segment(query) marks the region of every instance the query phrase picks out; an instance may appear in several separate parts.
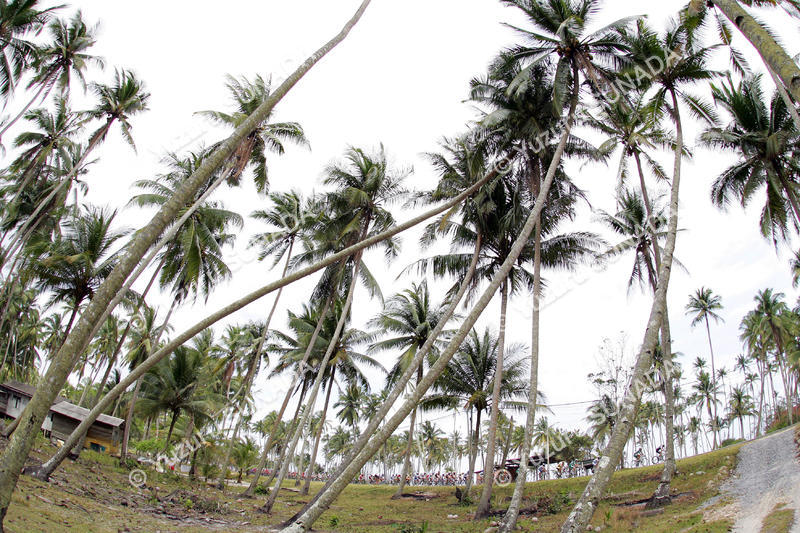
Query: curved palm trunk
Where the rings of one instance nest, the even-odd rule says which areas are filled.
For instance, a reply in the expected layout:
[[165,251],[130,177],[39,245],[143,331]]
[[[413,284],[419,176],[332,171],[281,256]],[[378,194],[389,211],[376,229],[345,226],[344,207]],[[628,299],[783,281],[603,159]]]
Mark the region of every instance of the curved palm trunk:
[[[288,445],[287,452],[267,502],[262,506],[261,510],[267,513],[271,511],[286,475],[290,461],[293,455],[302,432],[307,425],[315,404],[318,392],[324,377],[325,371],[345,325],[351,307],[361,265],[361,261],[363,254],[363,250],[356,253],[353,259],[353,263],[351,281],[343,307],[334,332],[330,340],[324,356],[320,363],[307,405],[309,406],[303,414],[302,419],[295,430],[291,440]],[[369,227],[369,220],[367,219],[362,230],[361,239],[365,237]]]
[[[333,300],[333,293],[328,296],[303,357],[295,372],[282,404],[279,410],[267,441],[263,448],[258,467],[254,476],[248,488],[241,494],[246,497],[252,497],[262,472],[266,465],[267,457],[274,444],[274,439],[277,434],[282,418],[290,399],[310,356],[312,350],[315,345],[324,321]],[[302,397],[305,393],[305,382],[303,385],[303,393],[298,408],[302,402]],[[274,468],[270,480],[274,478],[275,472]],[[293,418],[297,420],[297,412]]]
[[773,73],[779,77],[781,81],[797,102],[800,102],[800,69],[785,50],[780,46],[764,27],[759,24],[736,0],[711,0],[711,3],[721,10],[728,19],[734,24],[757,51],[764,62]]
[[183,182],[173,196],[144,228],[140,230],[113,271],[97,291],[72,332],[54,359],[35,394],[20,417],[22,431],[17,431],[0,457],[0,525],[5,516],[22,467],[29,454],[35,436],[54,399],[65,383],[77,354],[87,340],[116,293],[157,238],[174,219],[178,212],[194,197],[196,192],[229,157],[244,138],[256,128],[283,98],[313,66],[344,40],[362,16],[371,0],[364,0],[354,15],[345,25],[340,32],[313,54],[270,95],[201,166],[192,176]]
[[527,478],[528,468],[535,417],[538,393],[539,338],[540,334],[540,305],[541,283],[541,221],[538,219],[534,232],[534,275],[532,317],[531,338],[531,355],[529,387],[529,398],[526,413],[526,420],[523,440],[520,450],[520,464],[510,504],[508,509],[499,529],[499,533],[509,533],[515,530]]
[[[278,291],[265,323],[263,333],[259,339],[253,359],[250,363],[241,392],[241,401],[248,397],[254,380],[255,375],[260,365],[262,350],[268,334],[270,324],[276,310],[283,288],[282,286]],[[287,250],[287,256],[281,276],[285,277],[289,267],[294,243],[294,239],[292,239]],[[234,430],[232,438],[233,444],[237,440],[243,419],[244,411],[240,408],[239,415]],[[233,446],[226,446],[225,454],[222,465],[228,464]],[[219,489],[224,490],[226,477],[224,473],[220,477],[217,486]]]
[[177,411],[173,411],[169,428],[165,441],[165,445],[162,453],[165,454],[169,447],[170,441],[179,413],[178,409]]
[[[401,497],[406,484],[406,478],[409,473],[411,462],[411,456],[413,448],[414,436],[414,430],[417,411],[418,407],[411,411],[410,424],[408,435],[406,450],[400,481],[398,485],[398,489],[392,497],[393,500]],[[418,386],[422,378],[423,368],[423,363],[417,366],[417,384]]]
[[508,282],[504,281],[501,286],[500,323],[497,351],[497,359],[493,386],[491,411],[487,445],[484,467],[484,484],[480,500],[473,519],[478,520],[485,518],[490,510],[490,501],[494,478],[494,463],[496,444],[496,438],[500,408],[500,396],[503,378],[503,365],[505,337],[505,329],[508,300]]
[[[287,533],[293,533],[307,530],[330,505],[353,478],[360,468],[372,457],[416,405],[434,382],[441,374],[500,286],[504,282],[531,235],[553,181],[567,142],[577,106],[577,94],[573,94],[571,101],[566,123],[543,184],[534,206],[508,256],[443,352],[411,395],[375,435],[370,438],[371,433],[366,436],[369,441],[352,459],[336,478],[318,494],[317,499],[312,501],[283,531]],[[411,376],[404,373],[403,380],[399,381],[396,387],[405,388]]]
[[658,276],[658,283],[644,336],[633,371],[631,385],[626,392],[612,434],[599,462],[594,474],[561,529],[562,533],[582,533],[589,523],[617,465],[621,459],[624,447],[634,425],[635,417],[645,385],[646,375],[652,367],[653,354],[657,344],[666,308],[666,299],[677,236],[681,162],[683,147],[683,134],[677,98],[675,92],[671,91],[677,133],[676,138],[674,172],[671,189],[668,232]]
[[306,473],[304,485],[300,493],[302,495],[307,495],[310,488],[311,478],[313,474],[319,447],[326,419],[331,393],[334,383],[335,366],[332,370],[327,391],[321,418],[316,432],[314,445],[312,451],[309,464]]
[[[672,369],[674,368],[668,308],[665,302],[665,309],[661,327],[661,339],[664,374],[662,378],[664,382],[665,412],[665,440],[666,450],[664,467],[660,481],[654,493],[652,500],[661,504],[669,503],[670,488],[672,479],[676,471],[674,433],[674,415],[675,409],[673,375]],[[641,190],[648,220],[652,220],[653,213],[641,163],[640,153],[634,152],[640,183]],[[661,251],[654,231],[652,237],[653,252],[656,268],[659,272],[661,267]],[[653,287],[654,293],[657,287]]]

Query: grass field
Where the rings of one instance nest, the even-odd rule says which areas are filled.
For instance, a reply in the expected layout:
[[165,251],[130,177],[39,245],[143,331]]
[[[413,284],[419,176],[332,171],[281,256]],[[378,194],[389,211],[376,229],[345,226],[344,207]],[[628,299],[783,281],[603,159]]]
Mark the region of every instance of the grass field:
[[[242,488],[231,487],[225,494],[200,482],[191,482],[183,476],[147,470],[147,483],[139,489],[128,482],[128,471],[117,466],[113,457],[85,451],[79,461],[65,463],[48,484],[22,476],[5,524],[8,531],[17,533],[67,531],[93,532],[145,531],[262,531],[293,514],[308,498],[290,490],[282,490],[271,516],[257,511],[264,497],[251,500],[237,497]],[[679,461],[679,472],[673,484],[674,503],[663,510],[647,511],[638,502],[649,497],[657,484],[660,466],[619,471],[612,480],[609,495],[601,504],[591,525],[607,531],[678,532],[726,532],[731,524],[730,517],[716,516],[714,511],[719,505],[700,508],[702,504],[717,494],[719,485],[734,468],[739,444],[710,453]],[[494,519],[472,522],[473,507],[457,504],[452,487],[426,487],[418,489],[431,494],[428,500],[405,499],[390,500],[394,487],[354,485],[349,487],[316,524],[316,530],[350,532],[482,532],[491,526]],[[531,510],[519,522],[522,531],[557,531],[588,478],[534,482],[527,486],[523,507]],[[513,486],[496,489],[492,507],[500,512],[506,508]],[[34,456],[45,459],[53,449],[49,444],[39,442]],[[283,486],[292,489],[294,481]],[[312,492],[320,488],[315,482]]]

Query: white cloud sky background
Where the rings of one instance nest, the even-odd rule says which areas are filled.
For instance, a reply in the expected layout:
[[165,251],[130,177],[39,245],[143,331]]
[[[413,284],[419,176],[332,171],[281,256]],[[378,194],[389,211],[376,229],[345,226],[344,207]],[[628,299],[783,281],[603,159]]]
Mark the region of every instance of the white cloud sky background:
[[[435,151],[440,137],[460,133],[477,114],[466,100],[469,79],[483,73],[490,59],[516,37],[500,23],[519,20],[518,14],[493,0],[375,0],[349,38],[312,70],[279,105],[274,119],[300,121],[311,143],[311,151],[292,147],[284,157],[269,156],[273,192],[296,188],[307,194],[320,189],[321,170],[349,146],[372,147],[382,141],[396,165],[415,167],[407,185],[427,189],[438,179],[421,153]],[[138,154],[125,145],[116,131],[95,154],[101,158],[88,175],[90,193],[81,201],[122,207],[133,193],[132,182],[159,173],[158,159],[168,150],[180,150],[193,139],[210,145],[226,134],[192,113],[204,109],[227,110],[230,106],[223,75],[274,75],[278,81],[335,32],[356,8],[360,1],[297,0],[290,2],[141,1],[134,6],[105,0],[73,1],[89,21],[102,22],[97,52],[112,66],[131,68],[145,81],[152,95],[149,112],[132,120]],[[695,356],[709,358],[704,329],[691,330],[683,309],[691,292],[705,284],[723,297],[725,323],[711,326],[719,366],[730,367],[741,348],[738,338],[738,322],[751,307],[755,291],[769,286],[786,293],[791,305],[797,294],[791,287],[786,248],[779,253],[758,235],[756,203],[746,212],[735,206],[725,214],[709,203],[710,184],[733,157],[696,148],[694,161],[684,163],[680,228],[676,254],[688,271],[674,270],[669,301],[674,347],[689,376]],[[554,404],[591,400],[595,395],[585,376],[597,369],[596,356],[603,338],[627,333],[629,351],[639,344],[650,307],[650,297],[626,288],[632,257],[628,255],[599,274],[586,268],[575,275],[545,273],[551,287],[542,319],[540,387]],[[280,272],[254,260],[254,252],[245,248],[250,235],[266,228],[249,219],[230,255],[234,276],[213,293],[207,302],[179,308],[173,322],[176,333],[239,296],[277,278]],[[617,159],[610,166],[568,164],[568,168],[578,185],[587,190],[594,209],[614,210],[613,187]],[[420,256],[417,244],[418,230],[404,233],[401,257],[388,267],[379,251],[366,257],[372,271],[378,277],[386,297],[410,285],[414,277],[395,278],[408,263]],[[677,1],[637,3],[609,0],[595,22],[598,26],[646,9],[651,22],[659,27],[683,5]],[[522,294],[511,300],[507,326],[510,341],[530,342],[530,295]],[[268,204],[247,182],[242,188],[219,193],[227,208],[245,215]],[[266,380],[268,372],[261,370],[256,391],[259,418],[278,406],[288,380]],[[310,278],[286,288],[272,327],[285,328],[286,309],[298,310],[317,278]],[[584,427],[585,405],[555,408],[550,421],[566,428]],[[380,308],[361,290],[357,291],[352,325],[361,328]],[[224,324],[264,318],[273,300],[270,295],[227,319]],[[119,221],[136,228],[150,220],[147,212],[131,208],[121,212]],[[779,34],[791,35],[797,24],[763,14]],[[494,298],[478,325],[498,324],[499,298]],[[586,208],[575,228],[602,231]],[[437,300],[451,282],[432,284]],[[693,124],[687,128],[687,142],[692,143],[699,129]],[[743,39],[737,43],[755,66],[756,61]],[[162,296],[150,302],[160,303],[165,314],[170,298]],[[398,206],[393,211],[400,222],[410,216]],[[373,391],[383,388],[383,379],[374,375]],[[110,68],[93,78],[111,79]],[[390,368],[392,355],[378,356]],[[709,90],[701,86],[696,92],[709,96]],[[672,169],[669,157],[664,155],[665,168]],[[574,288],[576,278],[586,281]],[[554,301],[552,296],[570,291]]]

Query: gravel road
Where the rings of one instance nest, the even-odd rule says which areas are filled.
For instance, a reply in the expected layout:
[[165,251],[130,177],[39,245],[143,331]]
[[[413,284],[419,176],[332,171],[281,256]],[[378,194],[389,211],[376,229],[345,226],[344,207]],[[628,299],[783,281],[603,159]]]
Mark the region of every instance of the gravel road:
[[794,427],[771,435],[743,446],[739,453],[739,461],[734,475],[722,487],[723,491],[736,499],[736,518],[733,531],[748,533],[760,531],[763,518],[771,512],[776,504],[783,503],[789,508],[795,510],[795,521],[790,533],[800,533],[800,462],[796,459],[797,451],[794,441]]

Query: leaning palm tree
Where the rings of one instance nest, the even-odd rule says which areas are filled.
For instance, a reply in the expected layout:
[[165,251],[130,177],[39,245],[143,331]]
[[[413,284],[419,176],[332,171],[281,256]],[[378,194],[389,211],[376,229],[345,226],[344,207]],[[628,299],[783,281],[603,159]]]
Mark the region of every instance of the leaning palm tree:
[[[24,430],[16,432],[1,456],[0,461],[5,467],[0,470],[0,518],[5,515],[20,472],[33,444],[33,439],[57,393],[68,377],[74,360],[91,335],[92,330],[100,324],[105,311],[111,312],[118,303],[117,293],[125,283],[125,279],[136,269],[137,265],[175,216],[183,201],[193,197],[195,193],[221,165],[224,159],[232,153],[239,141],[253,129],[261,117],[268,115],[281,100],[313,67],[346,38],[361,18],[370,4],[370,0],[363,0],[359,7],[338,33],[315,52],[284,81],[269,100],[263,103],[253,114],[250,121],[245,121],[217,151],[217,156],[210,160],[187,180],[178,191],[178,202],[165,204],[159,212],[136,236],[121,259],[118,266],[81,316],[75,328],[48,368],[46,380],[53,387],[37,389],[21,419],[25,421]],[[79,428],[84,432],[101,411],[117,397],[128,385],[159,360],[163,358],[173,346],[159,354],[154,354],[150,360],[126,378],[95,406]],[[70,437],[66,445],[71,446],[77,442],[77,438]],[[438,212],[433,210],[428,216],[435,216]],[[234,307],[246,305],[240,301]],[[200,327],[193,335],[206,328]],[[316,268],[325,268],[323,263]]]
[[[444,306],[432,304],[426,280],[419,283],[413,283],[411,287],[391,297],[387,302],[383,310],[370,322],[370,326],[390,337],[382,340],[369,347],[370,352],[393,350],[402,350],[401,354],[389,373],[386,385],[393,385],[414,360],[417,351],[422,348],[443,317]],[[410,466],[411,452],[414,441],[414,430],[417,412],[416,408],[412,413],[409,421],[408,440],[399,486],[393,498],[401,498]],[[435,354],[429,354],[429,358],[417,367],[417,383],[421,382],[425,364],[435,358]]]
[[788,238],[787,229],[791,226],[800,232],[800,204],[796,190],[800,181],[800,167],[795,156],[800,145],[800,128],[794,124],[783,99],[776,93],[767,101],[761,87],[761,80],[758,75],[741,81],[736,85],[730,80],[712,88],[714,100],[731,115],[732,121],[724,128],[709,128],[700,138],[707,145],[736,153],[739,157],[737,162],[723,171],[713,184],[711,193],[713,202],[720,207],[725,207],[735,200],[745,207],[751,202],[756,194],[763,190],[765,194],[764,206],[761,212],[760,229],[763,236],[777,242]]
[[[691,296],[686,308],[687,315],[693,315],[691,325],[693,327],[703,322],[706,326],[709,347],[711,364],[711,380],[714,391],[718,390],[716,383],[717,375],[713,347],[710,330],[710,318],[717,322],[723,320],[717,313],[722,307],[720,296],[714,294],[712,290],[705,287],[701,287]],[[717,419],[717,402],[714,400],[714,415],[713,420]],[[714,449],[717,445],[717,429],[714,433]]]
[[58,87],[62,96],[68,96],[72,79],[77,78],[85,90],[86,84],[83,72],[91,65],[103,67],[103,60],[86,52],[96,43],[95,35],[98,28],[87,26],[79,10],[69,21],[58,19],[48,24],[48,31],[52,41],[37,50],[36,57],[33,66],[35,73],[28,85],[28,90],[35,89],[35,94],[15,117],[6,123],[0,131],[0,139],[27,111],[37,101],[44,101],[54,87]]
[[[224,172],[225,178],[230,185],[238,185],[244,171],[249,167],[253,168],[256,189],[260,192],[267,192],[269,185],[268,170],[266,156],[267,150],[282,155],[285,150],[284,143],[288,141],[302,145],[308,144],[302,128],[298,123],[292,122],[272,123],[268,114],[239,144],[226,162]],[[228,75],[226,85],[235,105],[234,111],[230,113],[215,111],[202,111],[198,114],[234,130],[247,120],[255,110],[270,98],[272,91],[270,79],[265,80],[258,74],[252,82],[244,77],[240,79]],[[216,145],[210,148],[216,149]]]
[[[713,122],[716,118],[713,110],[709,105],[686,91],[686,86],[693,83],[704,82],[715,75],[705,66],[711,50],[697,46],[686,26],[672,21],[662,37],[639,21],[634,33],[623,32],[623,37],[632,53],[624,60],[631,66],[640,68],[655,60],[665,67],[650,80],[654,92],[650,105],[668,113],[675,127],[674,162],[670,195],[667,239],[661,254],[657,289],[654,296],[647,325],[633,371],[632,379],[638,384],[650,372],[667,306],[667,295],[678,229],[679,198],[682,160],[685,152],[683,140],[683,125],[680,112],[681,102],[701,119]],[[597,501],[605,491],[615,468],[619,463],[635,421],[636,413],[643,391],[643,387],[631,387],[626,392],[613,433],[603,452],[599,466],[562,527],[562,533],[574,533],[585,530],[596,508],[591,502]],[[674,469],[674,461],[666,461],[661,481],[654,497],[659,498],[667,496]],[[665,351],[671,358],[670,350]]]
[[53,12],[63,6],[40,9],[39,0],[1,0],[0,5],[0,96],[6,99],[14,92],[16,83],[24,71],[36,56],[37,49],[35,44],[29,40],[30,34],[37,33],[46,25]]

